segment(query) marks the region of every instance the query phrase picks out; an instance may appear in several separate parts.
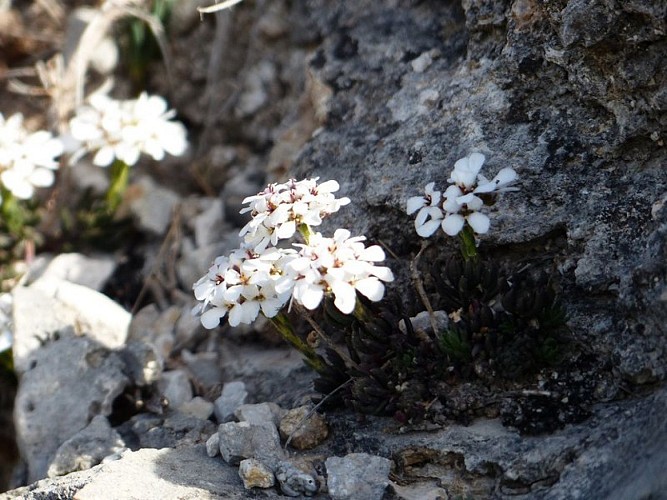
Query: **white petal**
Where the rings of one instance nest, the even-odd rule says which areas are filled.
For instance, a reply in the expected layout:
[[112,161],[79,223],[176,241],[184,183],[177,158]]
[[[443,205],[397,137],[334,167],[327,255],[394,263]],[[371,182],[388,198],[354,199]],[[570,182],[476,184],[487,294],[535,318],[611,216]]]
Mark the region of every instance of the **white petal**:
[[350,314],[354,309],[356,301],[356,292],[353,286],[346,282],[336,280],[329,284],[335,297],[334,304],[339,310],[345,314]]
[[110,165],[113,161],[115,156],[112,148],[108,146],[104,146],[96,153],[93,159],[93,164],[97,166],[106,167]]
[[374,245],[365,249],[360,253],[358,258],[361,260],[373,262],[382,262],[385,258],[385,254],[382,248],[378,245]]
[[406,207],[406,211],[409,216],[426,205],[426,201],[424,196],[416,196],[408,199]]
[[53,171],[43,168],[36,168],[30,176],[29,179],[32,184],[37,187],[48,187],[52,185],[54,181],[54,175]]
[[334,180],[330,180],[323,183],[318,186],[317,187],[318,192],[328,192],[330,193],[338,191],[340,187],[338,182]]
[[442,229],[447,235],[451,236],[455,236],[460,232],[464,225],[465,221],[464,217],[459,214],[450,214],[446,216],[442,222]]
[[382,282],[376,278],[370,277],[358,281],[355,285],[356,289],[370,300],[376,302],[382,299],[384,295],[385,288]]
[[468,223],[476,234],[484,234],[488,232],[490,225],[490,220],[486,215],[479,212],[473,212],[466,217]]
[[394,276],[392,272],[389,267],[383,266],[373,266],[369,271],[369,273],[375,276],[381,280],[385,282],[390,282],[394,281]]
[[415,224],[416,231],[418,235],[424,238],[430,237],[437,229],[440,225],[442,219],[433,219],[419,226]]
[[299,291],[301,292],[298,301],[305,307],[310,310],[316,309],[319,305],[322,299],[323,295],[323,291],[322,287],[315,285],[307,284]]
[[227,312],[226,309],[217,307],[211,309],[207,311],[201,316],[200,320],[203,326],[208,329],[212,329],[217,327],[220,323],[221,318],[223,318]]

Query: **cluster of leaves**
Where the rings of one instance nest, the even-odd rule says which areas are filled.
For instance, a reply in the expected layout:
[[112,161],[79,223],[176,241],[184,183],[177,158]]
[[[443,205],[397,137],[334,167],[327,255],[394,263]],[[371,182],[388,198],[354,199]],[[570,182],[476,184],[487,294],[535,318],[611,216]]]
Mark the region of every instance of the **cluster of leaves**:
[[494,265],[474,259],[453,258],[446,262],[435,263],[432,270],[438,308],[446,312],[450,318],[447,327],[434,333],[431,328],[416,329],[398,303],[366,304],[366,318],[334,317],[328,309],[329,323],[335,322],[344,334],[344,343],[349,359],[332,349],[327,352],[327,369],[316,382],[315,389],[325,395],[347,380],[347,386],[338,399],[361,413],[393,416],[400,421],[417,421],[437,411],[456,417],[466,413],[466,407],[459,413],[444,410],[462,405],[447,401],[461,384],[480,382],[487,386],[499,386],[519,381],[546,367],[559,365],[568,346],[564,315],[553,287],[546,275],[523,272],[507,277]]

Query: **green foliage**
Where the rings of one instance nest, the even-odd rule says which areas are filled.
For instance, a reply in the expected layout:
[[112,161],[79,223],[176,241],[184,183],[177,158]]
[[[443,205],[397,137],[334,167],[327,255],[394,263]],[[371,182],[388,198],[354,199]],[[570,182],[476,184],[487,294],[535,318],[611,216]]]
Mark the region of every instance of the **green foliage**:
[[325,318],[343,333],[350,363],[332,351],[326,353],[327,367],[316,383],[316,389],[324,393],[350,378],[348,388],[340,397],[347,405],[362,413],[392,415],[400,421],[414,421],[425,417],[435,400],[446,406],[449,393],[460,384],[480,382],[493,386],[499,386],[531,376],[547,366],[554,366],[561,362],[569,344],[564,314],[552,284],[545,274],[534,275],[527,270],[507,276],[496,266],[476,258],[466,259],[460,257],[444,262],[438,262],[431,268],[438,307],[448,313],[450,320],[445,331],[417,331],[398,304],[388,305],[360,301],[365,312],[354,316],[339,315],[329,303],[324,305]]
[[[159,46],[150,29],[142,19],[132,18],[125,26],[125,50],[123,51],[130,78],[136,88],[141,89],[145,89],[146,85],[148,66],[150,62],[159,58],[160,54]],[[176,0],[152,0],[150,7],[150,12],[154,17],[160,21],[163,26],[167,25],[171,13]]]

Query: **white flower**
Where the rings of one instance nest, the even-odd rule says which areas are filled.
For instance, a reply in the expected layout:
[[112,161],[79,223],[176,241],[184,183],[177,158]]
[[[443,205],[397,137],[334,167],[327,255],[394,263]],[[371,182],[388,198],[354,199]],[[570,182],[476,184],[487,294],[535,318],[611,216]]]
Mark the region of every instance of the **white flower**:
[[440,225],[440,223],[443,217],[443,213],[439,206],[441,198],[441,192],[434,189],[435,182],[431,182],[425,186],[425,195],[408,198],[406,212],[410,215],[418,210],[415,222],[415,228],[418,235],[424,237],[428,237],[432,235]]
[[240,234],[248,245],[260,251],[271,245],[275,246],[279,240],[291,238],[296,232],[301,224],[305,224],[311,227],[320,225],[323,218],[339,210],[341,206],[347,205],[350,201],[347,197],[337,199],[333,193],[339,190],[338,182],[331,180],[318,185],[318,178],[296,181],[292,179],[285,183],[276,183],[268,185],[265,190],[256,195],[248,197],[242,202],[249,204],[240,213],[251,213],[252,219],[241,229]]
[[391,282],[394,278],[390,268],[382,266],[376,266],[374,262],[382,262],[385,257],[383,250],[377,245],[366,248],[363,242],[365,237],[350,237],[350,232],[339,228],[332,238],[325,238],[319,233],[312,235],[309,244],[294,244],[300,248],[299,255],[286,266],[295,281],[292,297],[298,303],[310,310],[317,308],[325,294],[331,293],[334,297],[334,305],[345,314],[351,314],[355,307],[357,291],[372,301],[378,301],[382,299],[385,290],[383,282]]
[[187,148],[186,130],[182,123],[172,120],[176,112],[168,109],[166,101],[161,96],[150,96],[144,92],[135,100],[118,101],[100,93],[92,95],[88,100],[88,104],[78,109],[75,116],[70,120],[70,132],[73,138],[83,144],[82,149],[74,155],[75,159],[88,152],[94,153],[93,164],[100,166],[109,166],[116,158],[131,166],[135,164],[143,152],[157,161],[162,160],[166,153],[176,156],[183,154]]
[[51,133],[46,131],[38,131],[30,134],[23,126],[23,115],[15,114],[7,119],[0,113],[0,180],[6,189],[19,199],[27,199],[32,197],[36,188],[52,186],[55,177],[54,171],[58,169],[59,164],[55,158],[63,153],[63,144],[61,140],[53,137]]
[[458,160],[455,164],[454,169],[451,173],[448,182],[456,184],[463,189],[471,189],[476,183],[478,173],[482,166],[485,160],[485,155],[478,153],[473,153],[467,157]]
[[415,227],[419,236],[426,237],[431,236],[439,225],[447,235],[455,236],[463,229],[466,223],[478,234],[485,234],[490,228],[490,218],[479,211],[484,207],[484,201],[478,195],[497,193],[518,190],[508,186],[518,178],[515,171],[508,167],[504,168],[490,181],[479,172],[485,160],[484,154],[474,153],[467,157],[460,159],[456,162],[448,180],[450,185],[444,193],[442,202],[440,205],[441,193],[434,189],[434,183],[430,183],[425,187],[425,196],[409,198],[407,205],[407,213],[411,214],[418,210],[417,216],[415,220]]
[[200,314],[202,326],[210,329],[218,326],[222,318],[228,316],[229,325],[236,326],[241,323],[250,324],[256,319],[260,311],[267,317],[274,317],[288,301],[292,291],[293,281],[285,275],[284,267],[295,255],[295,250],[271,248],[261,252],[248,248],[239,248],[227,257],[217,257],[207,274],[198,280],[193,286],[195,298],[202,302],[193,308],[193,314]]

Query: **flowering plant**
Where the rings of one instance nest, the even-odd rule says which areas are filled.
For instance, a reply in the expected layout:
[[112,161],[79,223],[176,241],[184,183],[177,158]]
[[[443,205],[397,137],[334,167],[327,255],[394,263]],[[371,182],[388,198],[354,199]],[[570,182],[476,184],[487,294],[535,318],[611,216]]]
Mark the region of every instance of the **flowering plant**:
[[473,153],[456,162],[448,180],[450,184],[443,194],[436,190],[434,181],[426,185],[424,195],[408,198],[406,209],[408,216],[416,212],[415,228],[418,235],[425,238],[431,236],[440,227],[444,233],[450,236],[460,235],[464,246],[464,254],[475,254],[473,234],[486,234],[490,227],[490,218],[480,210],[486,205],[482,197],[506,191],[514,191],[519,188],[509,186],[519,177],[511,167],[502,168],[491,181],[479,172],[485,160],[485,156],[480,153]]
[[[217,257],[208,272],[192,286],[198,303],[192,313],[201,316],[202,326],[214,329],[226,315],[231,326],[252,323],[260,313],[271,320],[286,340],[299,349],[316,369],[322,366],[312,349],[295,335],[282,311],[296,303],[309,311],[318,308],[325,296],[331,296],[337,309],[344,314],[352,314],[360,307],[357,298],[357,291],[371,301],[381,301],[385,290],[383,282],[393,282],[393,274],[388,267],[375,265],[385,259],[384,251],[377,245],[365,247],[365,236],[352,237],[347,229],[337,229],[331,238],[311,230],[326,217],[351,201],[347,198],[336,198],[334,193],[340,189],[336,180],[318,184],[316,178],[269,185],[265,190],[244,200],[247,205],[240,213],[251,213],[252,218],[240,232],[244,239],[242,246],[229,255]],[[293,244],[293,248],[276,247],[280,240],[291,238],[298,234],[303,242]]]
[[5,197],[10,194],[19,199],[30,199],[34,194],[35,188],[52,186],[55,177],[54,172],[60,165],[56,159],[63,151],[63,143],[58,139],[53,137],[50,132],[42,130],[30,133],[23,126],[23,115],[19,113],[5,119],[0,112],[0,177]]

